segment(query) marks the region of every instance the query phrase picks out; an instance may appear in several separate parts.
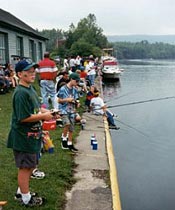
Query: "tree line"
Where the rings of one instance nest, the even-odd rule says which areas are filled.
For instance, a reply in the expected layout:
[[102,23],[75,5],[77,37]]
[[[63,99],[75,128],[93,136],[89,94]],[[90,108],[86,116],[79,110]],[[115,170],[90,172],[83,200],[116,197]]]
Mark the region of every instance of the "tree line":
[[149,43],[148,41],[144,40],[143,41],[134,43],[128,42],[115,42],[114,44],[114,48],[117,55],[118,59],[175,59],[175,45],[173,45],[166,43],[159,42],[153,43]]
[[175,59],[175,46],[167,43],[159,42],[154,43],[150,43],[146,40],[139,42],[134,43],[132,42],[118,42],[112,43],[108,42],[107,37],[103,33],[103,29],[98,26],[96,18],[94,14],[90,14],[85,18],[81,19],[76,26],[72,23],[69,27],[68,31],[64,31],[60,29],[53,29],[51,30],[45,29],[41,31],[38,31],[41,35],[49,39],[46,44],[46,50],[52,52],[52,55],[58,55],[63,58],[66,57],[79,55],[85,57],[92,55],[99,57],[103,54],[102,49],[105,48],[114,48],[114,56],[117,56],[118,59],[151,59],[149,58],[156,59]]
[[96,56],[101,56],[102,52],[102,48],[105,48],[112,45],[108,42],[108,41],[106,36],[103,34],[103,30],[97,24],[96,18],[94,14],[90,14],[85,18],[81,19],[76,26],[72,23],[71,24],[68,31],[64,31],[59,29],[46,30],[39,31],[41,35],[49,39],[46,44],[46,48],[47,50],[52,52],[52,54],[58,55],[61,57],[76,55],[85,56],[93,55]]

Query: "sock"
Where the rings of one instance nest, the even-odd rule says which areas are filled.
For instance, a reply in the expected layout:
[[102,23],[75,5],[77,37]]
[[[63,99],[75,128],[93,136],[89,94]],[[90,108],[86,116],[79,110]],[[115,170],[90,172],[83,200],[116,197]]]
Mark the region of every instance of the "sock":
[[68,141],[67,144],[68,145],[72,145],[72,141]]
[[22,200],[24,204],[28,204],[31,198],[31,195],[29,191],[28,193],[24,194],[22,192]]
[[68,133],[65,138],[63,134],[63,132],[61,137],[63,141],[67,141],[68,135]]
[[18,194],[21,194],[21,191],[19,186],[16,193]]
[[67,141],[67,137],[62,137],[62,141]]

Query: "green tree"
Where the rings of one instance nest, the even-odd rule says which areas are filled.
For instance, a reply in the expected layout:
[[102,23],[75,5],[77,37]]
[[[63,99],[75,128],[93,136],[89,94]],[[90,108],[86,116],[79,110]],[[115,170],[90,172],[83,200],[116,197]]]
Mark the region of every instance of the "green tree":
[[[65,33],[66,41],[66,47],[69,48],[70,48],[71,54],[72,52],[75,56],[76,54],[80,54],[83,56],[90,55],[88,54],[94,54],[96,56],[99,56],[101,52],[101,50],[99,49],[106,47],[108,43],[107,38],[102,34],[103,30],[99,27],[98,26],[96,22],[96,17],[94,16],[96,15],[90,14],[86,17],[88,18],[83,18],[77,25],[77,27],[75,27],[72,23],[70,26],[69,31]],[[81,47],[83,48],[81,51]],[[93,53],[98,53],[96,54]]]
[[53,29],[51,30],[45,29],[41,31],[40,30],[40,34],[49,39],[46,43],[46,50],[48,51],[52,51],[58,48],[57,43],[59,42],[57,41],[64,38],[64,32],[62,30],[58,29]]
[[[103,30],[99,27],[98,26],[96,22],[96,18],[94,14],[89,14],[87,17],[82,19],[78,22],[77,26],[76,28],[72,22],[70,26],[68,31],[63,31],[59,29],[55,29],[49,30],[45,29],[41,31],[40,30],[41,36],[42,35],[49,39],[46,44],[46,50],[52,52],[52,55],[58,55],[62,57],[73,55],[90,56],[88,55],[93,54],[95,56],[101,56],[101,49],[109,46],[109,44],[105,35],[103,35]],[[61,40],[65,40],[65,42],[60,45],[59,44],[60,39]]]
[[149,58],[158,59],[175,59],[175,46],[165,43],[153,43],[151,44],[147,42],[149,41],[144,40],[143,41],[135,43],[127,42],[118,42],[114,43],[114,49],[117,51],[117,55],[118,59],[151,59]]

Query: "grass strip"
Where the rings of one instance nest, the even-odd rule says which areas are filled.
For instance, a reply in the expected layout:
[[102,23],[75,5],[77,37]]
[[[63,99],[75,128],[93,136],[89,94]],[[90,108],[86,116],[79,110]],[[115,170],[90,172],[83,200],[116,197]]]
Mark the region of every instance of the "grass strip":
[[[50,154],[46,152],[42,156],[39,163],[39,169],[45,172],[46,176],[43,180],[31,179],[30,185],[31,189],[30,190],[34,192],[38,192],[42,196],[46,197],[47,201],[45,205],[34,209],[49,210],[63,210],[66,202],[65,191],[71,188],[76,181],[74,177],[75,168],[76,166],[74,162],[74,156],[71,152],[67,151],[61,149],[61,144],[60,137],[62,132],[62,128],[57,128],[56,130],[50,131],[50,135],[53,140],[54,148],[54,153]],[[17,169],[14,162],[12,150],[6,147],[6,141],[10,127],[10,123],[12,111],[12,98],[13,90],[8,93],[0,96],[0,200],[4,200],[8,201],[7,205],[2,209],[7,210],[17,209],[20,210],[24,209],[18,202],[14,200],[14,195],[17,189]],[[80,130],[80,125],[76,125],[74,134],[73,136],[75,140],[78,135]],[[39,93],[39,87],[36,82],[34,85]],[[81,107],[79,110],[80,116],[83,111]],[[81,102],[82,104],[85,98],[81,98]]]

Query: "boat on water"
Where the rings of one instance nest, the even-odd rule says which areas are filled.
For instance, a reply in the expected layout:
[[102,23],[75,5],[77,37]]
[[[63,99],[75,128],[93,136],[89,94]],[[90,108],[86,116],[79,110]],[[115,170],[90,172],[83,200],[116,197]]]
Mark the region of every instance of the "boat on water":
[[119,80],[122,70],[119,68],[119,64],[117,60],[115,59],[117,58],[111,57],[105,57],[104,59],[103,57],[102,64],[102,70],[101,68],[102,75],[104,79],[112,79]]

